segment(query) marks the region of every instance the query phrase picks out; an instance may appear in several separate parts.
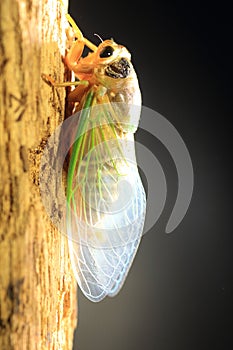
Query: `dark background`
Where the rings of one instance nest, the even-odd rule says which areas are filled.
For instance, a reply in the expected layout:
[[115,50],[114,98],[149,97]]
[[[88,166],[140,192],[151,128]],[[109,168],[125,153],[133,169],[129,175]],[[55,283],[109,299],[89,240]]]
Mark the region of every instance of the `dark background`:
[[164,229],[172,209],[177,191],[177,179],[174,165],[168,153],[159,141],[142,131],[137,132],[137,140],[151,149],[161,163],[168,181],[168,199],[161,217],[152,230],[144,236],[134,263],[122,290],[114,299],[109,298],[97,304],[90,302],[79,292],[79,325],[75,337],[74,349],[85,350],[137,350],[141,349],[172,350],[233,349],[233,234],[231,226],[232,181],[230,169],[231,162],[232,112],[232,87],[233,81],[232,58],[232,13],[230,5],[225,1],[218,2],[180,1],[169,4],[165,1],[150,2],[146,0],[138,3],[121,1],[74,1],[70,2],[70,12],[87,38],[98,44],[99,40],[92,34],[97,33],[105,39],[113,37],[116,42],[123,44],[129,49],[140,83],[144,105],[160,113],[172,123],[181,135],[190,153],[193,164],[195,181],[192,202],[184,219],[172,234],[166,236]]

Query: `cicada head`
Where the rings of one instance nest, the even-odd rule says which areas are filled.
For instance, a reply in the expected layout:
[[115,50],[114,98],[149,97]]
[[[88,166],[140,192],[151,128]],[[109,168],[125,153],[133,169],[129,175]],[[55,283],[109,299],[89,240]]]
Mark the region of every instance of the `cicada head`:
[[128,78],[132,74],[133,70],[130,60],[131,60],[131,56],[128,50],[124,46],[116,44],[113,40],[106,40],[100,44],[96,53],[96,68],[94,71],[98,78],[102,78],[123,79],[121,80]]
[[105,40],[106,41],[101,42],[94,52],[89,53],[86,57],[81,58],[77,64],[75,71],[75,73],[79,79],[86,79],[95,84],[101,84],[109,88],[114,88],[114,86],[119,88],[127,84],[130,80],[135,79],[136,75],[133,67],[131,61],[131,55],[125,47],[114,42],[113,39]]

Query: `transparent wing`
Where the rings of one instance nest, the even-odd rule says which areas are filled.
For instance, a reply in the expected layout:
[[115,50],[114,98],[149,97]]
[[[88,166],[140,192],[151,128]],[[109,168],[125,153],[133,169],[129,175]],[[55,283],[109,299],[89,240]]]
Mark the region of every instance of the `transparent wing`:
[[129,270],[138,247],[142,233],[145,215],[146,200],[144,191],[136,164],[133,134],[123,134],[115,119],[111,105],[99,106],[90,108],[82,113],[78,128],[79,132],[73,147],[68,175],[67,194],[67,226],[71,259],[76,278],[83,293],[92,301],[99,301],[107,295],[113,296],[119,291]]
[[[76,230],[72,229],[69,233],[70,237],[69,244],[72,264],[79,286],[85,295],[92,301],[101,301],[106,295],[113,296],[117,294],[123,284],[135,256],[140,241],[143,228],[146,202],[145,201],[145,195],[139,175],[137,175],[137,181],[134,182],[135,188],[132,199],[128,207],[124,209],[121,213],[113,213],[102,217],[101,223],[104,227],[92,226],[85,222],[76,221]],[[77,240],[77,232],[85,233],[85,240],[79,237]],[[111,223],[105,222],[111,220]]]

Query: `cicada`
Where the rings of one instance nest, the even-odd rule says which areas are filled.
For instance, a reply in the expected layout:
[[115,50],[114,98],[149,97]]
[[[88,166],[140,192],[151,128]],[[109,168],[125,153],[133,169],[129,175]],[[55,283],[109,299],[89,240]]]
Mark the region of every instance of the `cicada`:
[[[146,201],[145,192],[140,178],[136,161],[135,151],[134,134],[138,127],[141,109],[141,95],[137,77],[131,61],[131,55],[125,47],[116,43],[113,39],[103,41],[97,46],[85,38],[70,15],[66,15],[74,34],[74,40],[65,58],[65,63],[74,74],[76,78],[75,82],[56,83],[48,76],[44,78],[56,87],[72,85],[77,86],[69,93],[68,100],[75,103],[75,113],[79,113],[78,123],[74,129],[74,134],[70,151],[67,175],[66,198],[67,202],[66,217],[66,226],[69,239],[69,249],[73,270],[79,286],[86,297],[92,301],[97,302],[108,296],[115,296],[123,285],[138,248],[142,236],[146,207]],[[86,56],[82,57],[85,46],[91,51]]]

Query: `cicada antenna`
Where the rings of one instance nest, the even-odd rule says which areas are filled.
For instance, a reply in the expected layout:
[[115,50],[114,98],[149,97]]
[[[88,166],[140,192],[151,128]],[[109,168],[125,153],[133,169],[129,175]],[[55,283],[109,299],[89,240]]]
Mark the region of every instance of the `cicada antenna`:
[[102,43],[104,41],[99,34],[95,33],[93,34],[98,37]]

